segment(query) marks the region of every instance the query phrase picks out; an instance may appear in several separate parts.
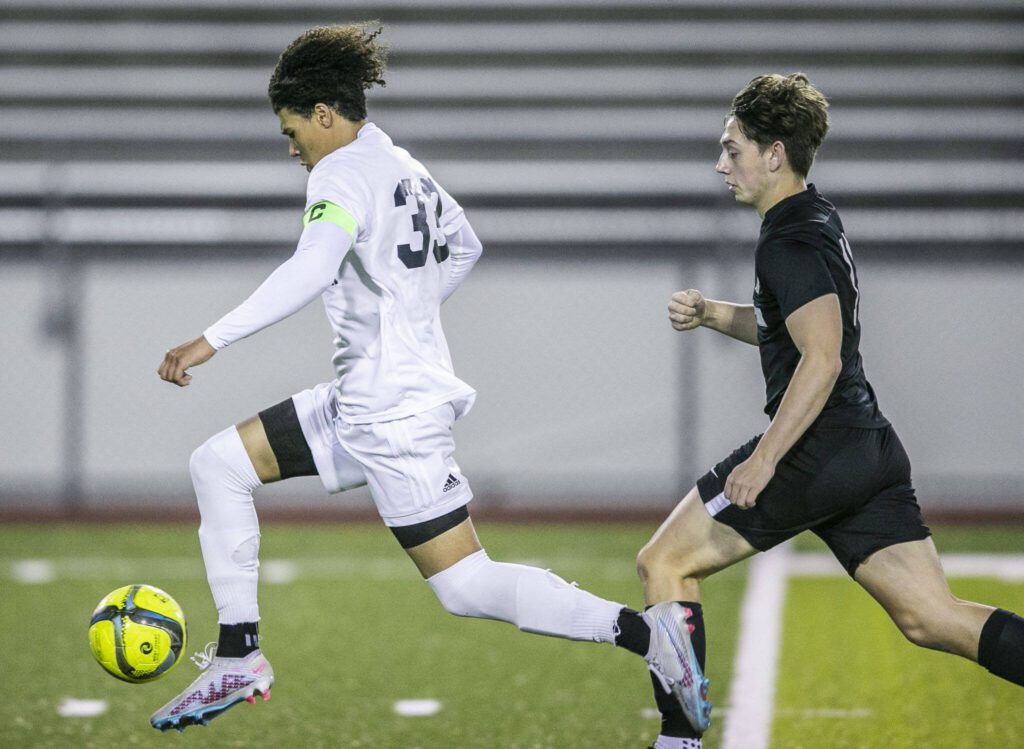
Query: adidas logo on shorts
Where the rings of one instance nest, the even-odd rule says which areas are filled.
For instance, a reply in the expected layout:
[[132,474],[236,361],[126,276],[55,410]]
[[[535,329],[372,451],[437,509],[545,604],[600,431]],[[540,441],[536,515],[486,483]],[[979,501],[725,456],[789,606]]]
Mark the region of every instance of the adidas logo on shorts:
[[449,474],[443,489],[443,493],[446,493],[455,488],[461,485],[461,481],[452,474]]

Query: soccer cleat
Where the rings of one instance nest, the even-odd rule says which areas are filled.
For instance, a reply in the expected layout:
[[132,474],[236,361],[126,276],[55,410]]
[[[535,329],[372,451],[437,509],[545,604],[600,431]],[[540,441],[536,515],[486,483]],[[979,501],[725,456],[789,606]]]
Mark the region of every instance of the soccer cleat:
[[712,706],[707,697],[709,682],[703,675],[690,638],[691,628],[686,619],[693,613],[676,602],[669,601],[653,605],[642,614],[651,629],[651,646],[645,659],[649,669],[659,681],[666,692],[674,696],[694,729],[702,733],[710,727]]
[[255,694],[261,695],[264,701],[270,700],[270,691],[274,681],[273,668],[259,649],[243,658],[215,658],[215,643],[210,643],[204,653],[197,653],[192,660],[204,671],[186,689],[154,713],[150,718],[151,726],[164,731],[174,728],[181,732],[189,725],[207,725],[209,721],[243,700],[255,704]]

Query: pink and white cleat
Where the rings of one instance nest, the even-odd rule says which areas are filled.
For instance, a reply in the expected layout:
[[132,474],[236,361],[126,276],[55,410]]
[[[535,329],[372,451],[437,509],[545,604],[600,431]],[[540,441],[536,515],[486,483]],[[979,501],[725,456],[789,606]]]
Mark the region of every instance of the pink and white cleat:
[[174,728],[180,731],[191,725],[207,725],[209,721],[244,699],[254,705],[256,694],[262,695],[264,701],[270,700],[270,691],[274,681],[273,668],[259,649],[243,658],[215,658],[215,643],[210,643],[204,653],[198,653],[192,658],[203,671],[185,690],[154,713],[149,719],[153,727],[164,731]]
[[710,727],[712,706],[708,699],[709,680],[705,677],[698,662],[690,637],[692,626],[687,621],[692,612],[676,602],[663,602],[650,607],[642,615],[651,628],[651,640],[649,652],[645,658],[649,669],[660,682],[666,693],[674,696],[693,728],[702,733]]

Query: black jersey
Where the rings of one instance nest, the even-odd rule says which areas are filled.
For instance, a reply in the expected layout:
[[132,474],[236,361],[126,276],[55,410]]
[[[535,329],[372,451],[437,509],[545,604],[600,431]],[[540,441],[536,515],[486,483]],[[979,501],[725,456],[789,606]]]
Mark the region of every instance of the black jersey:
[[812,184],[803,192],[785,199],[771,208],[764,217],[755,254],[755,286],[753,300],[758,328],[758,343],[766,388],[766,413],[773,419],[801,357],[785,325],[785,318],[805,304],[825,294],[837,293],[841,309],[843,329],[841,353],[842,370],[815,425],[878,428],[889,425],[878,409],[874,393],[864,374],[860,352],[859,293],[856,273],[851,250],[835,207],[822,197]]

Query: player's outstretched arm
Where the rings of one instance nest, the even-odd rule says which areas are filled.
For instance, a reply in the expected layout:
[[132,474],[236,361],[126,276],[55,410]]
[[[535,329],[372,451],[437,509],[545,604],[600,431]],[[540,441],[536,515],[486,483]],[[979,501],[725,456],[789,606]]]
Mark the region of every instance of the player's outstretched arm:
[[701,327],[706,327],[752,345],[757,345],[757,325],[753,306],[706,299],[700,291],[691,289],[673,294],[669,306],[669,318],[675,330],[686,331]]
[[198,338],[168,351],[158,371],[162,379],[183,386],[189,384],[191,377],[185,370],[208,360],[218,350],[274,324],[302,309],[332,284],[344,257],[354,240],[351,233],[337,225],[324,221],[310,224],[304,230],[295,253],[275,270],[248,299],[211,326]]
[[204,336],[218,350],[281,321],[298,311],[322,294],[334,281],[345,255],[354,242],[354,236],[342,227],[327,221],[317,221],[306,226],[301,236],[295,253],[283,263],[241,304],[204,332]]
[[158,370],[159,377],[164,380],[183,387],[189,384],[192,377],[187,371],[190,367],[199,365],[210,359],[216,352],[203,335],[195,339],[168,350]]

